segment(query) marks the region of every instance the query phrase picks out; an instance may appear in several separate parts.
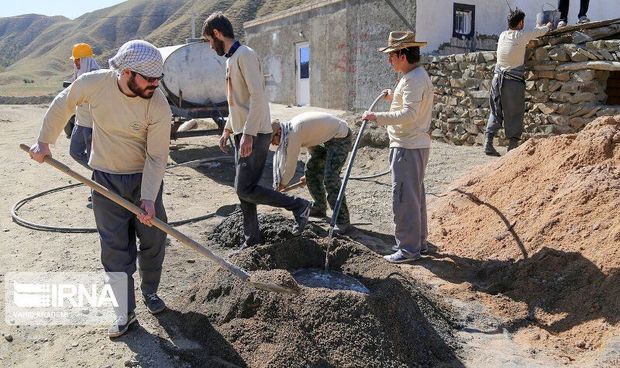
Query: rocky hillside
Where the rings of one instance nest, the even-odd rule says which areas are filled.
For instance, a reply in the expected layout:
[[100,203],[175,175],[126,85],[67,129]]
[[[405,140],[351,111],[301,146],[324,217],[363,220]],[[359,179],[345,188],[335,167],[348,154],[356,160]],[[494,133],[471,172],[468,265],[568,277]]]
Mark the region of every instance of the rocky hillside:
[[101,66],[107,66],[107,60],[119,46],[128,40],[139,38],[147,40],[160,47],[182,43],[190,36],[192,18],[196,18],[196,33],[200,33],[201,24],[208,15],[219,10],[230,16],[239,36],[243,38],[243,22],[268,14],[302,4],[303,0],[226,0],[222,1],[210,0],[130,0],[120,4],[85,14],[74,20],[59,16],[51,17],[32,14],[12,17],[0,18],[0,96],[34,96],[55,93],[60,89],[62,80],[71,74],[72,68],[68,60],[72,45],[79,42],[86,42],[92,45],[95,51],[97,60]]

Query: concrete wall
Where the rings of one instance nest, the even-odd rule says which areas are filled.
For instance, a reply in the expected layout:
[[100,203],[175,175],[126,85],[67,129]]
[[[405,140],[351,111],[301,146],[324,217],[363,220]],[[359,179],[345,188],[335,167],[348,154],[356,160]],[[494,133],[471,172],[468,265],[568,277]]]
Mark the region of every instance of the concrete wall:
[[[507,28],[506,20],[509,10],[505,0],[417,0],[416,31],[420,39],[428,41],[429,45],[424,51],[428,53],[436,51],[441,44],[451,41],[453,29],[453,3],[475,5],[475,31],[484,35],[498,35]],[[611,19],[620,17],[620,1],[610,0],[603,1],[591,0],[588,15],[591,20],[600,20]],[[536,14],[540,12],[544,4],[548,3],[557,6],[557,0],[507,0],[513,9],[516,5],[526,13],[526,28],[534,28],[536,19]],[[572,0],[569,12],[569,23],[576,23],[579,9],[579,0]],[[545,5],[545,9],[551,9],[551,7]]]
[[[263,62],[268,96],[273,103],[296,104],[295,45],[300,42],[309,42],[311,51],[310,70],[310,105],[328,108],[365,110],[382,89],[392,87],[397,82],[397,76],[388,64],[386,56],[376,49],[387,44],[389,31],[406,29],[402,22],[383,0],[328,0],[307,5],[250,22],[245,24],[246,43],[258,52]],[[415,0],[402,0],[395,5],[409,22],[414,23],[415,13]]]

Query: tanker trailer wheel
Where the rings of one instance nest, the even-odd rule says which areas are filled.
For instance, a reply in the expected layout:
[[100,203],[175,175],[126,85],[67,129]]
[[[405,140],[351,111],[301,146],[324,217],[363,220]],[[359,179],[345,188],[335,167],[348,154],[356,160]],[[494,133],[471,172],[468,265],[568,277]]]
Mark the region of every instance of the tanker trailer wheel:
[[217,116],[212,118],[217,125],[220,132],[221,133],[223,132],[226,122],[225,118],[221,116]]

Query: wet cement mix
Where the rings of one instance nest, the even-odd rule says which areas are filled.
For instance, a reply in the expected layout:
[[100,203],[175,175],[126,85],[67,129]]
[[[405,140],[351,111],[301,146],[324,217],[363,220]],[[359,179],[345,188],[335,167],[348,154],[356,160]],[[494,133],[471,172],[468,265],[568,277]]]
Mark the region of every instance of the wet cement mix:
[[455,283],[472,282],[478,291],[490,295],[490,307],[505,318],[508,331],[521,331],[537,345],[543,344],[557,350],[559,355],[574,356],[591,350],[606,349],[606,341],[620,333],[620,206],[620,116],[598,118],[577,134],[529,140],[516,150],[454,183],[448,194],[430,205],[430,237],[441,251],[432,264],[434,274]]
[[[388,264],[380,257],[362,245],[346,238],[337,238],[333,240],[330,264],[332,269],[357,278],[368,290],[368,294],[355,291],[337,291],[326,288],[310,288],[302,286],[299,294],[282,294],[259,291],[237,279],[227,272],[217,268],[210,269],[196,284],[187,296],[178,320],[185,335],[204,344],[205,350],[190,359],[195,362],[202,358],[205,364],[223,361],[241,366],[262,367],[272,366],[303,367],[403,367],[460,366],[457,349],[458,344],[452,333],[456,323],[449,317],[449,310],[425,294],[423,287],[400,273],[398,267]],[[327,243],[325,230],[311,223],[300,237],[292,237],[291,232],[293,221],[277,214],[260,215],[261,232],[265,243],[231,254],[231,261],[250,272],[279,269],[292,273],[299,270],[323,268]],[[242,215],[236,211],[221,223],[209,237],[211,244],[224,248],[237,248],[242,237]]]

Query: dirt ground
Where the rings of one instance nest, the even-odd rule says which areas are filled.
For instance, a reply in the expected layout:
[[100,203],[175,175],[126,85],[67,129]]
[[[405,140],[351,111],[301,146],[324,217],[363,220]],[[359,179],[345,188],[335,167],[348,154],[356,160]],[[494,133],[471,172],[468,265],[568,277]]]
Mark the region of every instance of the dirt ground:
[[[106,326],[50,326],[44,327],[12,326],[0,321],[0,366],[164,367],[217,366],[264,366],[268,360],[253,360],[239,346],[253,341],[231,340],[231,327],[242,337],[243,326],[223,327],[218,317],[225,307],[212,297],[210,303],[197,305],[190,296],[218,289],[216,283],[222,273],[208,260],[171,239],[167,251],[160,291],[170,310],[157,317],[151,316],[139,301],[137,311],[139,325],[132,327],[128,334],[116,340],[109,340],[105,333]],[[410,361],[407,366],[431,366],[440,361],[447,366],[553,367],[566,365],[581,366],[617,366],[620,359],[618,336],[606,334],[606,343],[583,349],[567,349],[559,339],[556,345],[542,344],[534,337],[546,338],[537,326],[526,324],[506,329],[507,317],[522,310],[509,310],[515,305],[492,303],[499,298],[510,298],[510,294],[492,294],[476,288],[477,276],[452,267],[441,268],[433,256],[419,264],[393,267],[418,286],[418,295],[449,317],[449,334],[432,324],[425,326],[442,345],[450,359]],[[0,201],[6,215],[0,217],[0,243],[2,250],[0,283],[4,284],[4,273],[15,271],[101,271],[97,233],[74,234],[34,231],[12,223],[9,211],[15,202],[35,193],[76,182],[51,168],[31,161],[18,147],[19,143],[32,144],[45,111],[45,106],[24,106],[0,105],[0,148],[3,160],[0,182]],[[238,202],[232,186],[233,173],[230,156],[219,160],[172,167],[166,173],[164,199],[170,222],[210,214],[210,218],[176,227],[184,233],[203,244],[211,244],[209,236]],[[364,254],[373,262],[380,261],[377,254],[386,254],[393,243],[390,198],[390,175],[371,180],[350,182],[347,193],[355,229],[347,240],[365,246]],[[95,227],[91,211],[86,207],[88,192],[83,186],[34,199],[20,210],[20,215],[29,221],[62,227]],[[433,142],[426,183],[430,207],[445,194],[454,180],[478,166],[498,159],[483,156],[479,147],[458,147]],[[217,137],[199,137],[175,141],[168,161],[171,165],[198,159],[224,156],[216,146]],[[359,152],[353,176],[368,175],[387,170],[387,149],[364,147]],[[68,154],[68,140],[61,136],[53,149],[54,157],[87,176],[87,172],[72,161]],[[284,120],[306,109],[273,106],[272,117]],[[342,358],[331,360],[333,366],[360,366],[359,362],[341,353]],[[286,356],[287,352],[263,346],[252,355],[269,354],[273,357]],[[280,307],[302,314],[305,310],[298,300],[288,304],[279,299]],[[436,255],[457,255],[456,249],[439,245]],[[290,214],[266,207],[260,207],[261,213],[282,215],[290,219]],[[312,361],[308,358],[297,365],[330,366],[326,361]],[[314,219],[311,226],[326,229],[326,222]],[[221,247],[213,247],[218,254],[229,255],[231,250]],[[388,320],[395,315],[388,308],[382,318]],[[310,197],[303,187],[293,194]],[[245,262],[241,254],[231,259]],[[0,304],[4,305],[4,293],[0,293]],[[265,180],[269,180],[270,170],[265,170]],[[227,300],[227,307],[235,303]]]

